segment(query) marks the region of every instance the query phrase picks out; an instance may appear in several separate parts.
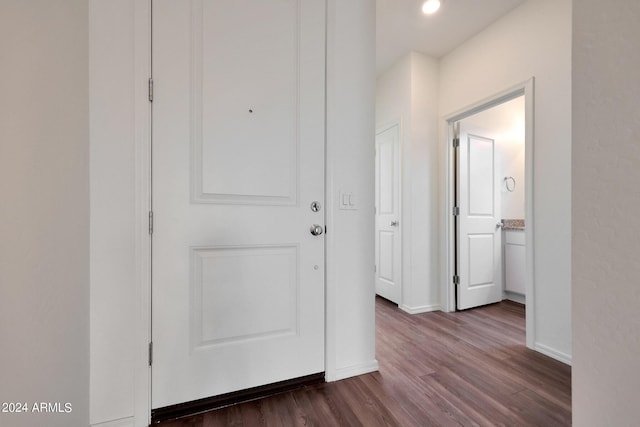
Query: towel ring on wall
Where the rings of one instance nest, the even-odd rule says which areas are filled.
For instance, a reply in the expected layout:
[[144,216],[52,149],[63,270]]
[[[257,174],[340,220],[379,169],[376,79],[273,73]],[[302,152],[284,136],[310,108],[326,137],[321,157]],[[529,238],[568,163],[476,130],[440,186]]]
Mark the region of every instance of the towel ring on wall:
[[516,186],[516,182],[514,178],[510,176],[504,178],[505,188],[506,186],[507,191],[512,192],[514,191]]

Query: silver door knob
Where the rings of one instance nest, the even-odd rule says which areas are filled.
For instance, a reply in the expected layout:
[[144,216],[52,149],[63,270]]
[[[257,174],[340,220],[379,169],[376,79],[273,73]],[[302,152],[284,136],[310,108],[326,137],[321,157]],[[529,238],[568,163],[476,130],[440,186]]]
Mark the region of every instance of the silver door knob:
[[318,236],[322,234],[323,232],[323,227],[317,224],[313,224],[310,228],[310,233],[315,236]]
[[500,222],[498,222],[497,224],[496,222],[496,227],[498,228],[502,228],[503,226],[504,225]]
[[396,219],[395,221],[391,221],[390,225],[393,226],[398,226],[399,223]]

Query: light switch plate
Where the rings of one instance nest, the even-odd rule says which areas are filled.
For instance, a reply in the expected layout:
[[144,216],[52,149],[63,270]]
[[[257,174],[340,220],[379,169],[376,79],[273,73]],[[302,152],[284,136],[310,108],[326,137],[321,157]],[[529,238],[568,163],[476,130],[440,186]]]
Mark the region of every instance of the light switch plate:
[[356,197],[353,192],[345,191],[341,191],[339,194],[339,205],[341,210],[357,210]]

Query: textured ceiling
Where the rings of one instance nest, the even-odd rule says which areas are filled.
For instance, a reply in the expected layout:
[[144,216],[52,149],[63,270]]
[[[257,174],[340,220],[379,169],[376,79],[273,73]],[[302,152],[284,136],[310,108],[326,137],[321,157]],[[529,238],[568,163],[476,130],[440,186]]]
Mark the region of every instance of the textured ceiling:
[[443,56],[470,38],[525,1],[526,0],[445,0],[439,11],[433,15],[424,15],[421,11],[421,6],[424,0],[376,0],[377,15],[376,44],[378,74],[385,70],[403,55],[412,50],[424,53],[436,58]]

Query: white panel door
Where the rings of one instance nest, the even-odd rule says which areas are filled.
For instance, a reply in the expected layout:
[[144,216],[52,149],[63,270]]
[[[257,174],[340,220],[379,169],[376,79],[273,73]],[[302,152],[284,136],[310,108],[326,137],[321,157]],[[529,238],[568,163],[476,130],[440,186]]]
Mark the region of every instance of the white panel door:
[[322,0],[153,0],[153,199],[154,225],[152,243],[153,331],[152,408],[158,408],[324,371],[324,235],[311,235],[311,224],[324,225],[324,212],[309,208],[315,200],[324,208],[324,120],[325,6]]
[[460,141],[458,161],[458,206],[460,210],[457,220],[458,237],[457,252],[457,261],[459,281],[457,292],[457,309],[464,309],[497,302],[502,299],[502,264],[501,231],[499,179],[496,169],[496,147],[495,140],[474,132],[465,127],[464,120],[460,125]]
[[376,273],[375,285],[377,294],[397,304],[401,301],[401,253],[400,212],[400,170],[399,125],[396,124],[377,133],[376,138],[375,194],[376,212],[375,243]]

